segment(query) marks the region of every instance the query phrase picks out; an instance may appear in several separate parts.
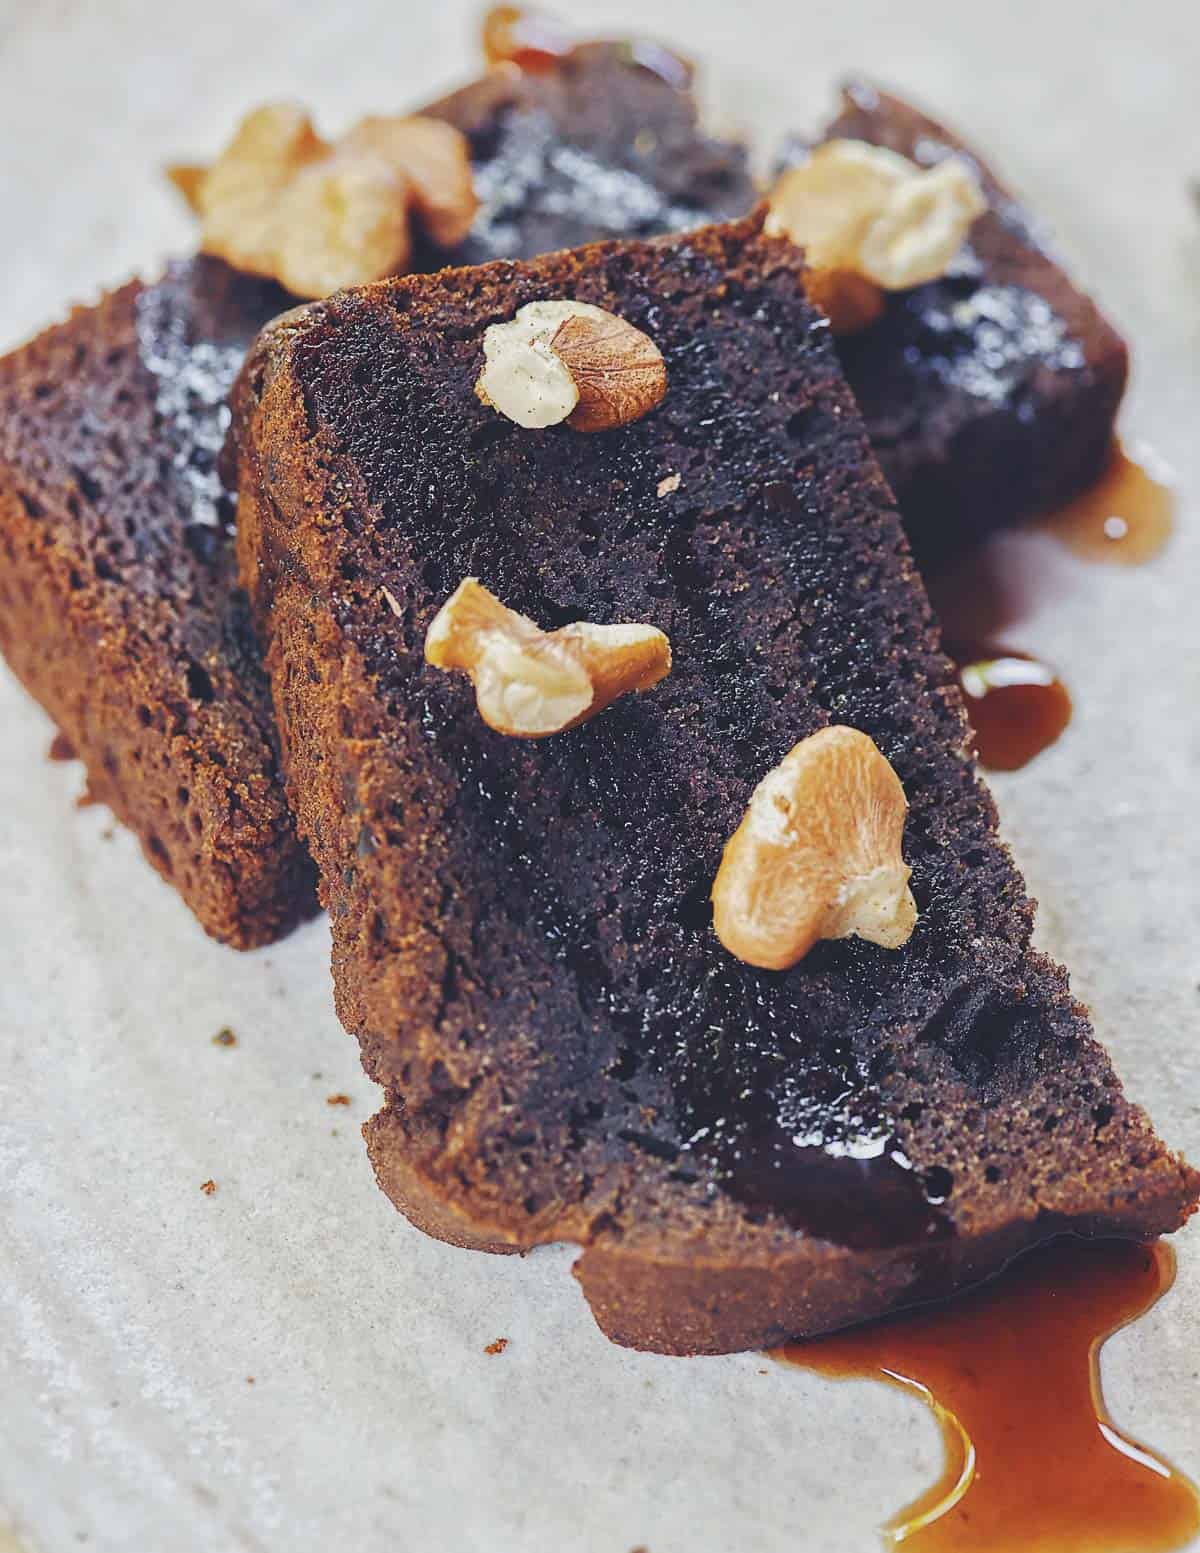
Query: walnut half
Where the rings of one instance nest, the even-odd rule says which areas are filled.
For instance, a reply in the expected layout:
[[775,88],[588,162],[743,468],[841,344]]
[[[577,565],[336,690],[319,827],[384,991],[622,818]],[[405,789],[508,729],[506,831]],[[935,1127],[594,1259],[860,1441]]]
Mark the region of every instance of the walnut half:
[[465,579],[441,608],[426,632],[425,659],[435,667],[467,673],[474,685],[479,712],[487,724],[501,734],[522,737],[544,737],[576,726],[594,717],[626,692],[647,690],[658,684],[671,669],[671,650],[667,636],[652,626],[640,624],[599,625],[580,621],[549,632],[505,605],[474,578]]
[[763,969],[786,970],[800,961],[818,940],[858,936],[891,950],[903,946],[912,934],[918,916],[901,847],[907,804],[902,786],[891,765],[868,736],[847,726],[832,726],[801,740],[755,789],[742,822],[726,846],[712,892],[715,931],[725,947],[742,961]]
[[804,162],[783,172],[771,193],[765,231],[786,237],[805,248],[812,275],[809,289],[826,309],[836,332],[851,332],[874,321],[882,310],[884,292],[908,289],[941,276],[960,249],[973,221],[988,208],[977,176],[963,157],[955,155],[925,170],[893,150],[854,140],[835,139],[818,146]]
[[534,430],[564,422],[582,433],[606,431],[638,419],[659,404],[667,391],[666,365],[660,350],[647,335],[613,313],[591,304],[567,300],[548,300],[525,304],[509,322],[489,326],[484,335],[484,366],[475,388],[480,400],[523,427]]
[[411,256],[414,219],[438,246],[451,247],[467,235],[478,204],[472,185],[468,142],[458,130],[440,121],[421,117],[366,118],[334,144],[320,138],[307,114],[295,105],[279,104],[262,107],[244,118],[231,143],[209,168],[180,167],[170,175],[201,220],[201,248],[243,271],[272,278],[298,297],[317,297],[403,271]]

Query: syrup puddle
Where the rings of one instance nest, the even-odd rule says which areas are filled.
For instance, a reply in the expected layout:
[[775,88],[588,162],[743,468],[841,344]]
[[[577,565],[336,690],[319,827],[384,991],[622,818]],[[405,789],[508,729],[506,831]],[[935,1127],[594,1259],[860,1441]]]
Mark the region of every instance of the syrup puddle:
[[988,769],[1010,771],[1019,769],[1056,741],[1069,724],[1073,706],[1068,691],[1048,665],[1025,654],[994,647],[947,644],[947,651],[956,665],[967,713],[976,737],[976,748],[981,763]]
[[967,712],[974,728],[981,765],[996,770],[1018,770],[1062,735],[1072,716],[1071,695],[1052,669],[1031,654],[993,645],[999,633],[1039,609],[1051,607],[1056,594],[1077,584],[1078,577],[1063,549],[1082,560],[1133,567],[1151,560],[1164,548],[1174,528],[1176,500],[1171,471],[1153,450],[1140,442],[1128,450],[1116,442],[1107,468],[1094,486],[1056,513],[1019,528],[999,532],[927,579],[928,591],[943,628],[947,649],[957,666]]
[[886,1546],[904,1543],[905,1553],[1162,1553],[1179,1548],[1200,1530],[1200,1497],[1191,1483],[1154,1452],[1123,1435],[1105,1412],[1097,1360],[1104,1339],[1152,1307],[1174,1280],[1174,1256],[1165,1242],[1069,1241],[1030,1253],[993,1281],[950,1302],[775,1351],[774,1357],[831,1377],[878,1378],[917,1395],[931,1407],[941,1426],[946,1461],[940,1480],[882,1528]]
[[1173,472],[1149,446],[1139,442],[1129,451],[1116,441],[1107,469],[1090,489],[1056,513],[1042,520],[1041,526],[1051,536],[1085,559],[1129,566],[1140,565],[1157,555],[1167,543],[1174,529],[1176,502]]

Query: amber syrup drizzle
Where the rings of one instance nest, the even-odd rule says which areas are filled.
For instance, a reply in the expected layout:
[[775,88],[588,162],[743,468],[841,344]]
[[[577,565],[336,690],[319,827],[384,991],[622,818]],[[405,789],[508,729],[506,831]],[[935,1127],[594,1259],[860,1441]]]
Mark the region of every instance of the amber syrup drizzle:
[[1153,1306],[1174,1280],[1174,1258],[1166,1243],[1062,1241],[1024,1257],[993,1281],[946,1303],[921,1308],[877,1323],[777,1350],[774,1356],[826,1376],[878,1378],[918,1396],[933,1410],[941,1426],[946,1463],[940,1480],[882,1528],[885,1543],[912,1553],[1160,1553],[1179,1548],[1200,1530],[1200,1499],[1193,1485],[1159,1456],[1120,1432],[1105,1410],[1097,1360],[1104,1339]]
[[1090,560],[1134,566],[1150,560],[1164,548],[1174,530],[1176,503],[1171,471],[1150,448],[1139,444],[1132,454],[1116,441],[1107,468],[1094,485],[1065,507],[1042,521],[1046,531],[1076,553]]
[[1057,570],[1047,552],[1046,537],[1090,561],[1136,567],[1160,553],[1174,529],[1176,500],[1169,470],[1152,450],[1141,444],[1132,452],[1115,442],[1107,467],[1094,486],[1059,511],[1022,528],[1001,532],[928,579],[929,591],[958,671],[967,711],[975,731],[980,762],[991,769],[1016,770],[1058,739],[1073,714],[1070,695],[1053,670],[1030,654],[984,644],[1054,594]]
[[1057,740],[1071,721],[1072,705],[1069,693],[1050,666],[1028,655],[990,646],[947,644],[947,650],[956,665],[967,713],[975,733],[977,753],[982,764],[992,770],[1018,770]]

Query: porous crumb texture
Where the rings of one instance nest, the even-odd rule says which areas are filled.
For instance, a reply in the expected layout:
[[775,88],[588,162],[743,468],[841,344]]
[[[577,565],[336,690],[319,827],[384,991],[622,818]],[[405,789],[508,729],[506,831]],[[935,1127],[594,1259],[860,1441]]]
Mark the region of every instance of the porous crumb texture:
[[824,133],[888,147],[927,167],[954,153],[965,154],[982,183],[991,207],[973,226],[968,243],[944,278],[890,297],[881,322],[838,341],[842,364],[859,403],[871,442],[897,497],[911,541],[924,563],[997,527],[1056,507],[1094,482],[1106,462],[1129,367],[1125,344],[1089,298],[1074,287],[1024,210],[958,136],[903,101],[862,82],[846,88],[841,112]]
[[[421,112],[450,122],[469,138],[479,209],[470,234],[454,255],[455,263],[477,263],[499,257],[524,258],[605,238],[648,236],[746,213],[757,199],[743,144],[711,138],[699,129],[689,66],[663,49],[631,41],[581,44],[550,65],[528,71],[506,63]],[[447,261],[445,256],[429,255],[415,267],[434,268]]]
[[[824,1329],[951,1289],[1057,1230],[1148,1235],[1178,1226],[1198,1186],[1123,1093],[1060,969],[1029,948],[1033,911],[970,760],[964,715],[886,486],[838,368],[827,325],[805,298],[799,254],[745,222],[655,244],[628,243],[381,284],[316,305],[265,331],[236,390],[240,562],[267,648],[289,793],[332,916],[337,1006],[388,1101],[366,1131],[379,1181],[414,1222],[449,1241],[501,1250],[566,1238],[586,1247],[576,1269],[602,1328],[620,1342],[673,1352],[729,1351]],[[821,944],[790,973],[759,972],[729,957],[712,933],[709,887],[754,786],[797,740],[834,721],[868,731],[899,774],[911,805],[904,842],[921,919],[908,946],[894,953],[857,940]],[[575,620],[652,622],[671,637],[675,667],[666,682],[544,742],[501,737],[480,721],[469,682],[425,665],[422,637],[439,604],[469,574],[547,628]],[[670,389],[659,410],[602,436],[518,429],[475,399],[483,331],[530,301],[557,296],[597,303],[650,334],[665,355]]]
[[176,887],[210,935],[242,949],[272,940],[315,907],[312,869],[294,833],[279,780],[269,695],[236,576],[229,519],[233,504],[214,467],[228,421],[227,392],[255,330],[287,301],[274,288],[235,276],[215,259],[177,265],[154,286],[131,283],[0,362],[0,645],[12,669],[43,706],[86,765],[89,790],[136,833],[151,864]]

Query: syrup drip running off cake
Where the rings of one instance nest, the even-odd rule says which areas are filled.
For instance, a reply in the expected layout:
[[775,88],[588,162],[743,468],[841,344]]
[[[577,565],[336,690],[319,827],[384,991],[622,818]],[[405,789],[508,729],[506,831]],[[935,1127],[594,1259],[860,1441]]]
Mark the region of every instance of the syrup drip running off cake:
[[1125,1435],[1109,1416],[1100,1389],[1099,1349],[1110,1335],[1151,1308],[1172,1283],[1175,1261],[1166,1243],[1062,1242],[1029,1254],[991,1283],[945,1303],[777,1352],[775,1357],[823,1376],[881,1379],[919,1397],[933,1410],[941,1426],[945,1458],[941,1479],[884,1527],[884,1541],[914,1553],[1169,1553],[1200,1533],[1200,1500],[1193,1485],[1151,1449]]

